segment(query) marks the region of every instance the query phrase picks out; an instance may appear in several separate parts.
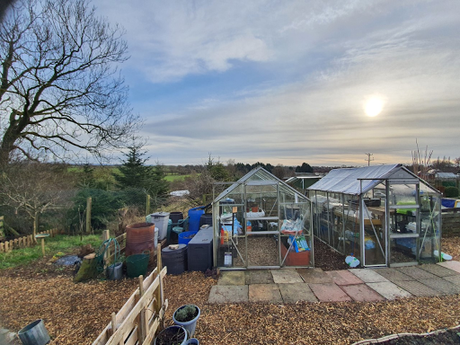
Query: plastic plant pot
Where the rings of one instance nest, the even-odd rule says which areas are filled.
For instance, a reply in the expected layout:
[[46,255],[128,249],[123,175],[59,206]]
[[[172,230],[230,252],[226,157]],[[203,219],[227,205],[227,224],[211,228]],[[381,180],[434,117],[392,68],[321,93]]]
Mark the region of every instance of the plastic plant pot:
[[[193,304],[189,304],[181,306],[177,309],[176,310],[173,315],[173,320],[175,324],[184,327],[187,331],[190,337],[193,337],[196,328],[196,324],[200,316],[200,308],[197,306]],[[179,317],[181,313],[186,309],[184,308],[195,308],[195,312],[193,314],[189,313],[187,314],[191,315],[189,318],[183,319]]]

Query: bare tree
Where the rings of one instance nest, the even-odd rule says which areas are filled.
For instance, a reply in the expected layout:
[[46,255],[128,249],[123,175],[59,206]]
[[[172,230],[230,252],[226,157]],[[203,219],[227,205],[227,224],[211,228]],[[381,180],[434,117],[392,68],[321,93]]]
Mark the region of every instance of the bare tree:
[[412,166],[413,172],[419,176],[423,179],[427,179],[428,175],[427,173],[431,163],[431,157],[433,152],[432,150],[428,151],[428,146],[425,147],[425,150],[422,154],[419,147],[418,141],[416,138],[416,150],[411,151],[412,159]]
[[132,113],[127,101],[127,88],[116,66],[127,59],[127,44],[122,38],[123,31],[117,26],[112,26],[96,16],[94,7],[90,6],[88,0],[17,0],[7,12],[0,28],[0,58],[2,65],[0,71],[0,164],[8,163],[14,153],[23,155],[29,158],[36,158],[39,153],[61,157],[72,148],[99,154],[109,146],[117,146],[131,136],[138,120]]
[[64,204],[70,200],[66,192],[69,191],[68,180],[63,177],[62,173],[56,165],[33,162],[17,162],[9,165],[7,169],[0,174],[0,204],[12,207],[16,212],[20,210],[25,212],[33,222],[33,235],[35,236],[38,229],[39,216],[51,208],[67,206]]

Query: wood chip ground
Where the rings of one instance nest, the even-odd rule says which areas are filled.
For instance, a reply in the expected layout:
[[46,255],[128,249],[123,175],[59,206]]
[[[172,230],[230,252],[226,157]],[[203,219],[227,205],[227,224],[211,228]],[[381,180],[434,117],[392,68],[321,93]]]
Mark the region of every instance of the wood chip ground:
[[[337,303],[302,303],[281,305],[252,303],[208,305],[207,300],[211,288],[218,281],[199,272],[187,272],[178,276],[167,276],[165,283],[165,294],[169,301],[169,308],[166,315],[166,325],[172,324],[172,313],[178,307],[187,303],[196,303],[201,309],[201,316],[197,324],[196,335],[202,345],[233,344],[349,344],[363,339],[376,338],[391,334],[408,332],[423,333],[456,326],[460,323],[460,299],[458,295],[427,298],[415,298],[374,303],[345,302]],[[110,320],[110,315],[121,307],[137,286],[137,279],[126,279],[119,281],[94,280],[86,283],[73,283],[72,268],[62,269],[44,259],[26,267],[0,271],[0,322],[2,326],[16,332],[36,319],[43,319],[52,339],[51,344],[91,344]],[[344,268],[340,256],[326,248],[320,256],[319,245],[317,249],[317,265],[326,270]],[[460,240],[456,238],[443,239],[443,251],[453,256],[454,260],[460,260]]]

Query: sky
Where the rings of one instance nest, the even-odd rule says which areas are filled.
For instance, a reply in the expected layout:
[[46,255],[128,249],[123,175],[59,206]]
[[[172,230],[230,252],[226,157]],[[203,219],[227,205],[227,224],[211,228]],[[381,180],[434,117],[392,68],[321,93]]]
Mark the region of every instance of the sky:
[[335,166],[348,165],[367,166],[367,153],[372,153],[370,165],[399,163],[411,164],[411,152],[417,149],[417,142],[422,152],[433,151],[432,158],[459,157],[460,107],[460,1],[391,0],[283,1],[253,0],[212,1],[143,0],[129,1],[94,0],[98,13],[112,23],[119,23],[126,31],[124,38],[128,42],[130,59],[120,67],[130,90],[130,101],[134,112],[144,120],[139,135],[145,140],[148,162],[169,165],[204,164],[209,156],[225,164],[230,161],[248,163],[262,162],[274,165],[296,166],[302,164]]

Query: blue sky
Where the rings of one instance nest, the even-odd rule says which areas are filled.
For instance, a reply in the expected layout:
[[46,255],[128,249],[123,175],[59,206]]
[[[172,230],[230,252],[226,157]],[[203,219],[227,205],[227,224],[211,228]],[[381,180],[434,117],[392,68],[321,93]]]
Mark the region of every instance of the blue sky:
[[[149,0],[125,1],[93,0],[99,14],[125,27],[130,59],[120,67],[130,89],[130,100],[134,110],[145,121],[139,134],[145,139],[150,163],[160,162],[167,165],[203,164],[210,155],[224,163],[230,160],[247,163],[260,162],[287,165],[300,165],[303,161],[313,165],[366,165],[366,153],[373,153],[374,164],[409,163],[417,141],[423,150],[427,145],[434,157],[459,157],[460,103],[460,1],[373,1],[369,0],[331,1],[237,1],[163,1]],[[377,116],[369,117],[364,110],[369,99],[377,100],[382,110]]]

